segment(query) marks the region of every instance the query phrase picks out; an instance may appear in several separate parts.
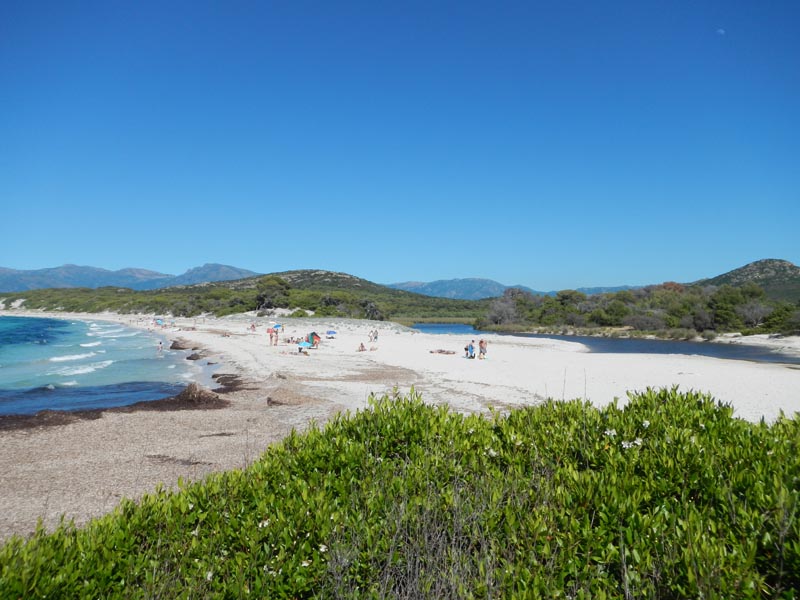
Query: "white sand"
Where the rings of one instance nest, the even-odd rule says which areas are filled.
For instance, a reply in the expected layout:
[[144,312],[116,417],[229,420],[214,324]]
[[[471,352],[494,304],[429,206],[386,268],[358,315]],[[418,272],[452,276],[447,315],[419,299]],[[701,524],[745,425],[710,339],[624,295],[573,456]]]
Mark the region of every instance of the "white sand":
[[[233,403],[226,409],[164,412],[105,413],[101,418],[57,426],[0,432],[0,539],[30,532],[39,516],[51,528],[62,513],[80,523],[110,510],[123,497],[138,497],[161,482],[172,487],[179,477],[195,480],[210,472],[246,466],[293,428],[304,429],[312,419],[322,423],[338,411],[364,408],[371,393],[407,392],[413,385],[427,403],[448,404],[459,411],[482,411],[534,404],[549,396],[558,399],[586,398],[598,406],[626,397],[626,391],[677,385],[682,389],[704,391],[733,406],[737,415],[748,420],[774,420],[782,410],[790,415],[800,411],[800,366],[714,359],[699,356],[589,353],[582,344],[553,340],[489,335],[488,360],[465,360],[463,348],[469,340],[462,336],[421,334],[394,324],[352,320],[276,319],[286,325],[279,347],[269,347],[265,330],[272,319],[240,315],[226,318],[178,319],[162,332],[171,339],[181,339],[208,350],[208,361],[220,362],[219,373],[238,373],[248,381],[248,388],[227,396]],[[303,355],[282,340],[287,336],[300,337],[314,330],[323,337],[320,347]],[[800,338],[762,338],[757,343],[800,354]],[[108,314],[101,317],[133,326],[148,327],[152,319]],[[99,315],[71,315],[9,310],[0,314],[96,319]],[[368,332],[378,329],[378,342],[369,343]],[[338,331],[334,339],[324,339],[329,328]],[[248,331],[250,322],[258,323],[257,333]],[[430,352],[440,349],[456,352],[450,355]],[[362,341],[369,350],[356,352]]]

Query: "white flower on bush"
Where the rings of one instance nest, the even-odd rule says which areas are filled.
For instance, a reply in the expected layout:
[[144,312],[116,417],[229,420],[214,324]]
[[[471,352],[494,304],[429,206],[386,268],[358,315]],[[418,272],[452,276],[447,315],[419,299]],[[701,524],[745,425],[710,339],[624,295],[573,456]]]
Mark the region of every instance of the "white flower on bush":
[[491,457],[493,458],[497,456],[498,454],[493,448],[489,447],[486,450],[486,454]]
[[213,571],[209,570],[206,574],[206,579],[207,581],[211,581],[213,577]]
[[320,544],[319,549],[320,552],[323,553],[327,552],[328,548],[325,544]]
[[268,519],[264,519],[258,524],[258,528],[261,529],[268,527],[270,524],[270,520]]
[[648,429],[650,425],[650,421],[648,420],[644,420],[642,424],[643,428]]
[[641,446],[642,444],[642,439],[640,438],[636,438],[635,440],[631,441],[624,441],[622,442],[622,446],[624,449],[628,449],[634,446]]
[[605,433],[605,435],[609,437],[613,437],[616,436],[616,430],[614,429],[606,429],[604,433]]
[[309,560],[305,560],[301,562],[301,566],[303,567],[307,567],[311,565],[311,561]]

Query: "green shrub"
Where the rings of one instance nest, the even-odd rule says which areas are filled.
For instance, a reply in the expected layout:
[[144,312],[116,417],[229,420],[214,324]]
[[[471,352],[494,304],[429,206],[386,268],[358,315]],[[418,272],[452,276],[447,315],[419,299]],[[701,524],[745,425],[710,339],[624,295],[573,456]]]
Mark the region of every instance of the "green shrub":
[[125,501],[111,514],[77,530],[66,523],[50,535],[40,530],[29,540],[13,539],[0,549],[0,597],[273,598],[451,597],[464,598],[530,597],[565,598],[789,598],[800,592],[800,529],[797,518],[800,472],[800,420],[781,417],[774,424],[750,423],[733,417],[733,410],[702,394],[671,389],[632,394],[624,408],[615,403],[599,410],[582,401],[549,402],[500,414],[466,416],[423,404],[418,395],[383,397],[355,416],[340,415],[323,428],[289,436],[245,470],[221,473],[172,493],[160,490],[136,503]]

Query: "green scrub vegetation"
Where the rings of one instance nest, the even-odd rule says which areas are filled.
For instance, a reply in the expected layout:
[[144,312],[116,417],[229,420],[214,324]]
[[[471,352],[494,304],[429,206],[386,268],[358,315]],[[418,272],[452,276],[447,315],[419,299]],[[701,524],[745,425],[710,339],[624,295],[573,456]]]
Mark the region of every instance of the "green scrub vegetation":
[[387,598],[791,598],[800,592],[800,527],[797,520],[800,473],[800,420],[783,416],[773,423],[752,423],[734,417],[732,408],[700,393],[663,389],[631,394],[626,404],[596,408],[584,401],[550,402],[501,414],[465,415],[425,404],[416,393],[372,399],[368,410],[337,417],[323,427],[290,435],[246,469],[221,473],[171,491],[161,489],[137,502],[124,500],[113,513],[77,529],[66,523],[50,534],[40,530],[29,540],[14,538],[0,549],[0,598]]

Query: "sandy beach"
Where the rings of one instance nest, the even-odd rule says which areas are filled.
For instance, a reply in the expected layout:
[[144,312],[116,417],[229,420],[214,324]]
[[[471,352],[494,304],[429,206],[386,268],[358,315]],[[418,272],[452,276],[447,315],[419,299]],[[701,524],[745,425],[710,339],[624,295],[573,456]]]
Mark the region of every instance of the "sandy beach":
[[[45,423],[0,428],[0,541],[14,534],[29,535],[40,518],[47,528],[55,527],[62,515],[80,524],[112,510],[122,497],[136,498],[161,484],[173,488],[179,479],[196,480],[211,472],[244,467],[293,429],[303,430],[313,422],[321,424],[338,412],[365,408],[370,394],[405,393],[414,387],[428,403],[448,405],[459,411],[504,410],[540,402],[547,397],[558,399],[586,398],[598,407],[626,396],[626,392],[670,385],[706,392],[734,407],[737,416],[754,421],[800,412],[800,365],[754,363],[695,356],[591,353],[579,343],[557,340],[488,335],[487,360],[464,359],[464,336],[423,334],[395,324],[373,321],[264,318],[239,315],[225,318],[176,318],[158,330],[168,341],[176,341],[202,355],[199,360],[217,364],[217,374],[236,375],[239,386],[220,395],[227,402],[219,408],[106,411],[52,426]],[[5,309],[0,315],[112,320],[131,327],[152,328],[152,317],[124,315],[76,315]],[[759,338],[754,342],[800,356],[800,338]],[[319,347],[303,353],[285,338],[304,336],[313,330],[322,336]],[[278,346],[270,346],[266,328],[276,320],[285,325]],[[370,342],[368,333],[378,330],[378,339]],[[748,343],[743,338],[725,341]]]

